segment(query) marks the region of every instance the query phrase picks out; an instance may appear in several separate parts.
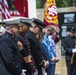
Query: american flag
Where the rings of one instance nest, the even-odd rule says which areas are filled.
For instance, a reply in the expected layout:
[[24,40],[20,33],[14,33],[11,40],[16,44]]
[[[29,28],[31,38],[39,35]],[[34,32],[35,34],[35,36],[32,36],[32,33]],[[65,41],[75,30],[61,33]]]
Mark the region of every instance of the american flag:
[[10,18],[9,8],[8,5],[7,0],[0,0],[0,10],[2,17],[2,19],[6,19]]

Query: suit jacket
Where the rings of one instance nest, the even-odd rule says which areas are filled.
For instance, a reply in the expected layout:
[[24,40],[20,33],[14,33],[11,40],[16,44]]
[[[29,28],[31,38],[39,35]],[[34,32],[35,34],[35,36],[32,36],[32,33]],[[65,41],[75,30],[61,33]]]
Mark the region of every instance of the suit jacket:
[[72,55],[72,49],[75,48],[75,39],[72,37],[68,36],[62,40],[62,45],[66,53],[66,60],[70,60]]
[[44,59],[42,54],[41,53],[41,49],[39,41],[36,37],[34,33],[30,31],[28,31],[25,36],[26,36],[30,44],[31,54],[33,55],[36,65],[38,66],[40,66],[38,65],[43,66],[43,61]]
[[[20,52],[22,56],[22,58],[26,58],[26,56],[30,55],[30,51],[28,47],[30,47],[29,44],[28,40],[27,39],[24,35],[23,33],[18,33],[20,34],[16,36],[16,40],[21,42],[23,46],[24,49],[22,50],[20,50]],[[30,67],[27,65],[26,60],[22,59],[22,69],[26,69],[26,71],[29,71],[31,73]]]
[[15,36],[7,32],[1,37],[0,48],[0,55],[1,59],[0,70],[0,75],[21,75],[22,70],[21,69],[21,55],[18,48],[17,43],[15,39]]

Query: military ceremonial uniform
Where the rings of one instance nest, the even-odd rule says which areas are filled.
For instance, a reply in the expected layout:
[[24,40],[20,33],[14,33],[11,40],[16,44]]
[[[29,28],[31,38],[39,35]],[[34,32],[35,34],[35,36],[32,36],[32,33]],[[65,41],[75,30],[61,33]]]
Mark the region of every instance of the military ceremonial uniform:
[[[22,69],[26,69],[26,75],[33,75],[31,74],[35,72],[32,71],[32,67],[31,69],[30,66],[27,65],[30,64],[28,60],[25,59],[31,55],[30,49],[30,45],[26,37],[25,38],[25,33],[22,29],[22,31],[20,31],[18,35],[16,37],[17,43],[18,41],[22,43],[23,47],[23,50],[20,50],[22,57],[23,61],[22,62]],[[27,23],[26,20],[24,21],[19,21],[22,23],[19,23],[23,26],[24,25],[31,27],[31,25],[28,21]],[[30,59],[31,59],[31,58],[30,57]],[[32,62],[31,61],[31,63],[32,63]]]
[[15,39],[15,36],[7,32],[2,36],[0,44],[0,55],[1,59],[0,68],[0,75],[21,75],[22,70],[21,69],[21,55],[19,51],[19,49],[17,45],[17,43]]
[[[26,58],[26,56],[30,55],[30,53],[28,47],[29,44],[27,42],[25,37],[23,33],[18,33],[20,34],[16,36],[16,40],[21,42],[24,48],[23,50],[20,50],[22,57],[22,58]],[[24,59],[22,62],[22,69],[26,69],[26,75],[31,75],[32,74],[28,66],[27,65],[26,61]]]
[[[31,53],[35,61],[38,71],[38,75],[42,75],[42,68],[40,67],[44,67],[44,60],[45,60],[42,54],[41,53],[41,47],[39,41],[36,37],[36,36],[33,31],[29,30],[26,34],[26,36],[30,44]],[[43,28],[46,26],[43,22],[38,19],[34,18],[32,22],[33,27],[35,24],[36,28],[37,26],[41,31],[42,29]],[[35,28],[33,28],[33,29],[34,29]],[[33,24],[34,24],[34,25],[33,25]]]
[[33,56],[37,67],[39,68],[39,64],[41,66],[43,66],[43,61],[44,59],[41,53],[40,43],[39,42],[35,35],[35,34],[30,31],[29,30],[27,34],[26,32],[26,36],[30,44],[30,46],[31,52]]

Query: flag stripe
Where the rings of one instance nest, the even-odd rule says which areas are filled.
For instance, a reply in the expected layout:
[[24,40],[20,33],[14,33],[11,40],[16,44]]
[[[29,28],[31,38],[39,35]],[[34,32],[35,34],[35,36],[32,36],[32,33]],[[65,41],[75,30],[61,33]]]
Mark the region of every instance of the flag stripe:
[[7,19],[10,18],[9,8],[8,5],[7,0],[0,0],[0,12],[2,13],[2,17],[3,19]]

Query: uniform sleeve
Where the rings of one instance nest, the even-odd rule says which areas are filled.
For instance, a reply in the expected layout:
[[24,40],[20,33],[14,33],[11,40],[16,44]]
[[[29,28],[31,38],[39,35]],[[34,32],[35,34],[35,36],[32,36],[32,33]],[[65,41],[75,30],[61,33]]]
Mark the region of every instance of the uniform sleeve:
[[67,39],[63,39],[65,40],[62,40],[62,45],[66,53],[69,55],[72,53],[72,48],[69,48],[67,44]]
[[28,40],[30,44],[31,52],[34,58],[36,63],[39,65],[43,66],[43,61],[44,59],[40,51],[41,50],[38,50],[36,46],[35,45],[35,44],[32,39],[28,39]]
[[5,66],[9,72],[13,75],[21,75],[21,71],[18,67],[20,66],[16,64],[15,63],[15,57],[14,59],[13,54],[11,46],[11,42],[9,41],[2,41],[0,45],[0,51],[2,60]]
[[46,58],[46,60],[49,60],[49,56],[51,60],[51,57],[52,59],[51,55],[50,55],[48,50],[47,49],[46,45],[42,42],[41,44],[42,46],[43,51],[44,50]]
[[45,60],[49,60],[45,49],[42,43],[41,42],[41,47],[42,53],[45,59]]

